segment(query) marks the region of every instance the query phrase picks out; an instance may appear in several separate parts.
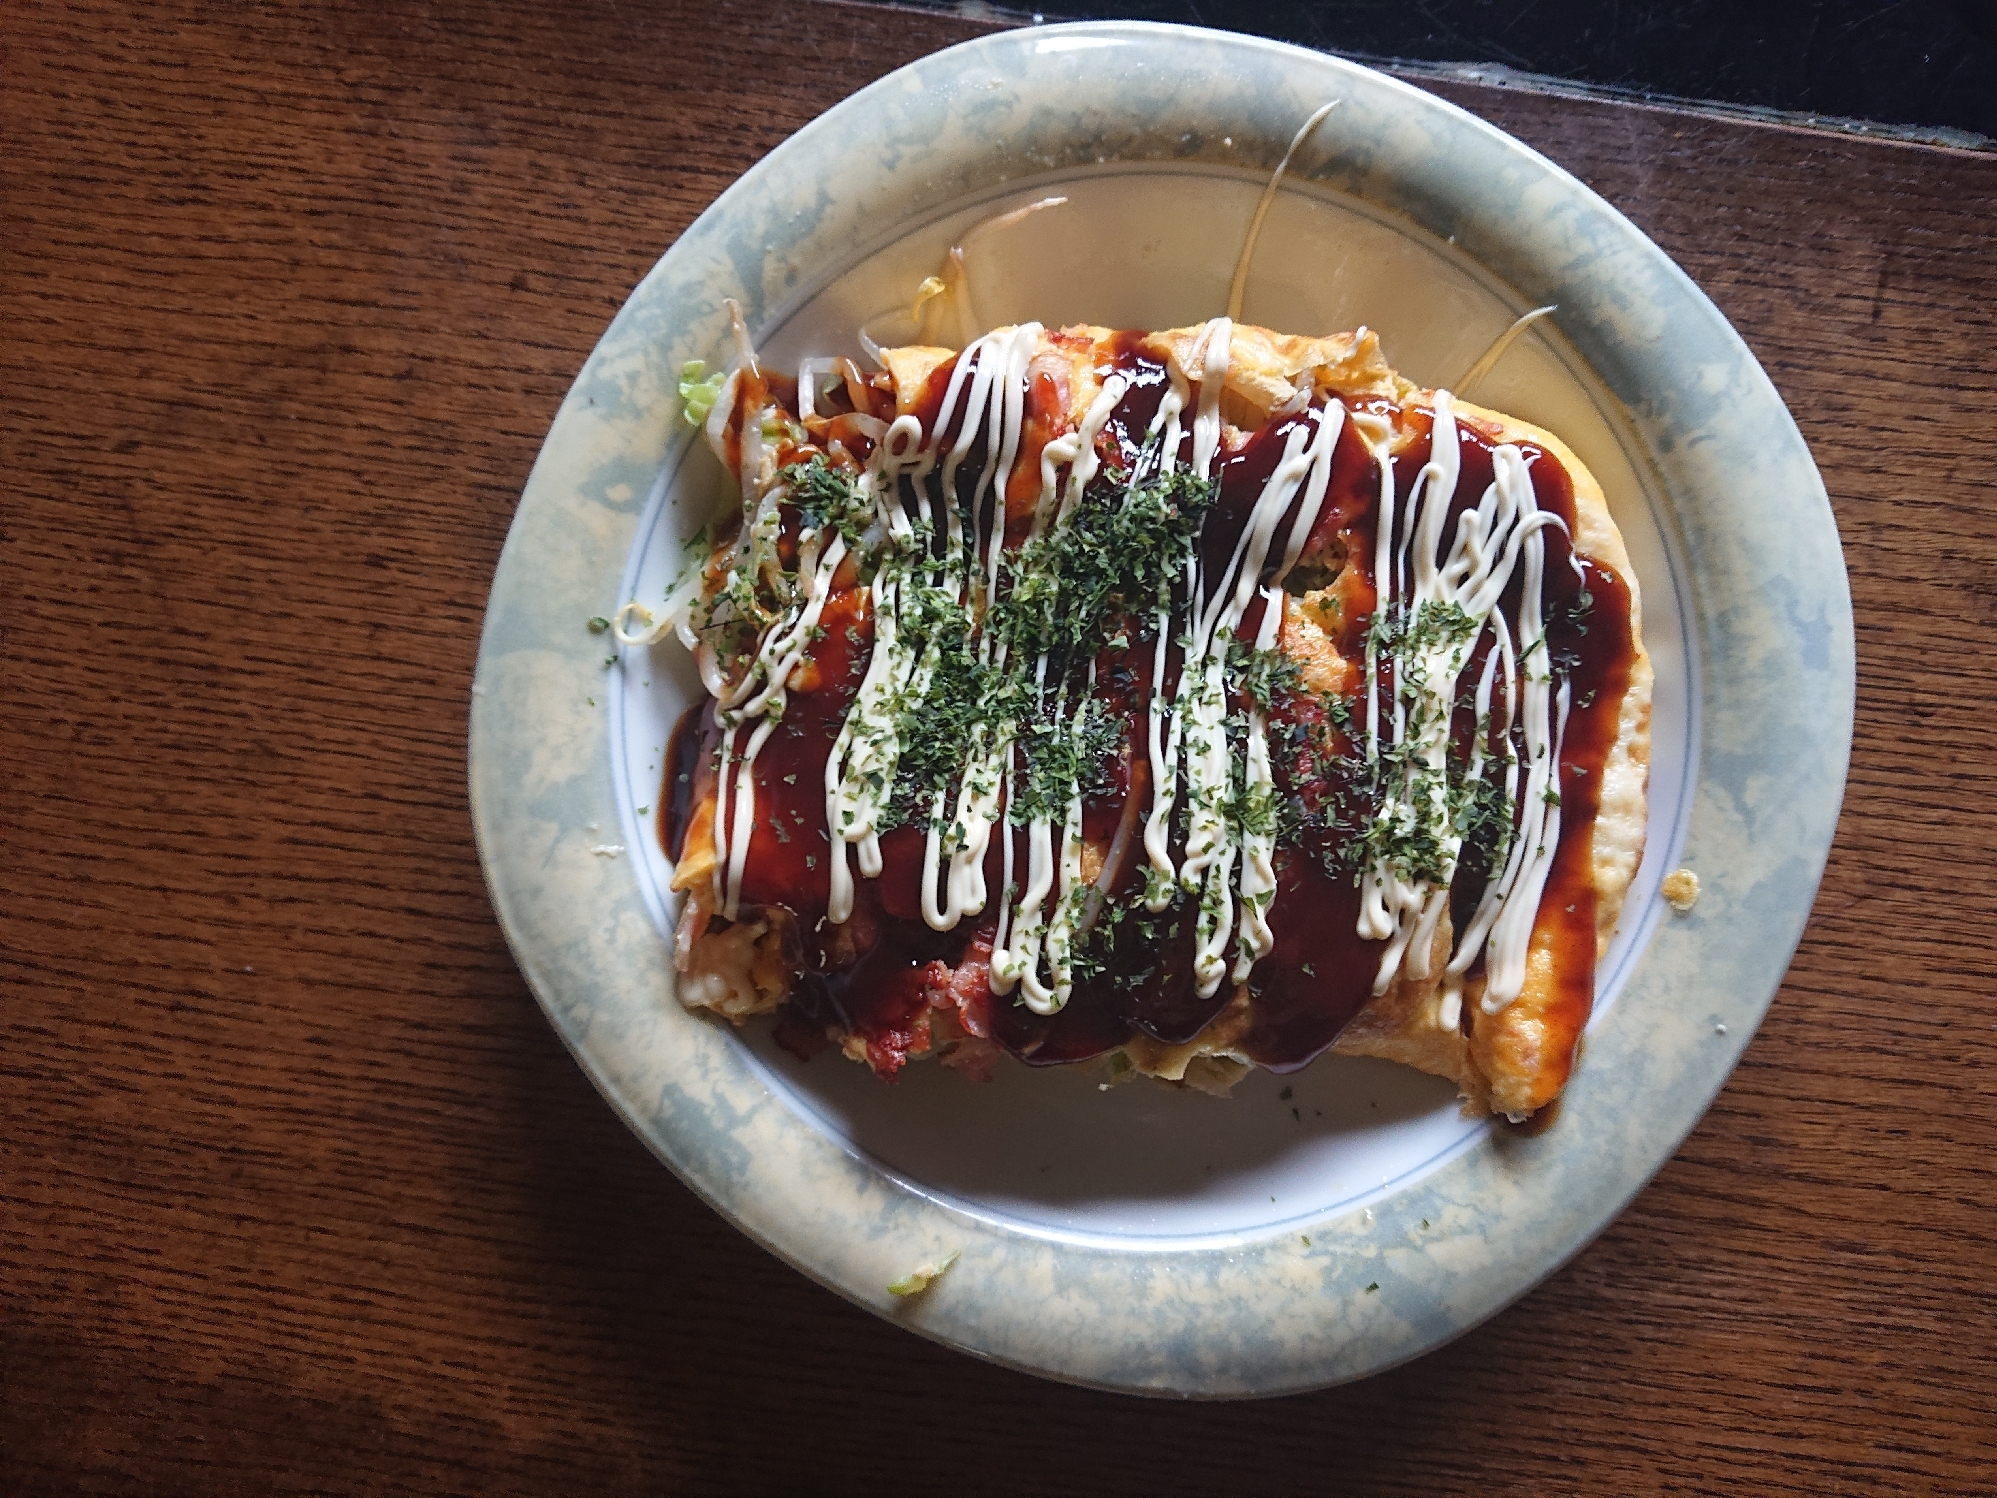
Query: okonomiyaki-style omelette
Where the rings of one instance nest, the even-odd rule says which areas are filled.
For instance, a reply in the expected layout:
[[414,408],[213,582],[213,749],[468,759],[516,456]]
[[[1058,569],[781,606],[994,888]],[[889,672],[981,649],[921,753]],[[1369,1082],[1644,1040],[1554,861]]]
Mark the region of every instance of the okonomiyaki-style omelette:
[[684,722],[669,756],[663,827],[684,905],[675,947],[681,1001],[737,1021],[775,1011],[779,1041],[802,1056],[831,1043],[887,1078],[924,1055],[980,1076],[1006,1054],[1036,1066],[1107,1057],[1112,1067],[1220,1092],[1252,1066],[1294,1070],[1324,1051],[1389,1058],[1453,1079],[1471,1105],[1519,1119],[1559,1095],[1594,1001],[1596,969],[1643,848],[1651,678],[1632,569],[1598,483],[1553,434],[1396,376],[1371,332],[1299,337],[1219,319],[1162,333],[1011,325],[964,344],[879,349],[875,374],[849,359],[807,359],[793,378],[760,362],[743,335],[725,376],[690,368],[682,393],[742,495],[662,611],[627,605],[620,639],[677,633],[694,654],[711,699]]

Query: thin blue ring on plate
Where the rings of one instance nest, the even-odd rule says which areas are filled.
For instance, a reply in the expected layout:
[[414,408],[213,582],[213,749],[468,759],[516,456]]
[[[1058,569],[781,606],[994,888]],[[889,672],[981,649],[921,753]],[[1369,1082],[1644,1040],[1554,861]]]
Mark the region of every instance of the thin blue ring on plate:
[[[1854,685],[1852,617],[1835,523],[1805,444],[1765,373],[1716,309],[1668,258],[1595,194],[1542,157],[1452,105],[1368,69],[1280,44],[1178,27],[1106,22],[998,33],[911,64],[829,111],[744,174],[668,251],[622,309],[574,383],[529,480],[494,580],[473,690],[469,776],[475,825],[493,902],[522,970],[566,1045],[627,1124],[689,1185],[756,1240],[837,1292],[933,1339],[1013,1366],[1095,1387],[1196,1397],[1274,1395],[1358,1378],[1424,1353],[1496,1312],[1579,1251],[1659,1168],[1709,1105],[1765,1011],[1801,935],[1835,829],[1850,742]],[[735,295],[758,328],[796,296],[827,252],[1013,181],[1092,163],[1220,160],[1217,123],[1274,161],[1300,118],[1334,96],[1320,183],[1449,241],[1528,303],[1558,301],[1564,335],[1625,412],[1665,489],[1699,664],[1694,785],[1678,835],[1704,886],[1694,912],[1656,924],[1613,1011],[1594,1027],[1556,1129],[1528,1138],[1494,1130],[1369,1208],[1188,1245],[1066,1241],[962,1209],[834,1141],[777,1098],[744,1048],[673,1001],[672,957],[621,847],[600,639],[580,623],[609,609],[648,501],[691,442],[674,393],[680,363],[722,346],[721,297]],[[960,1261],[923,1296],[897,1300],[888,1282],[954,1249]]]

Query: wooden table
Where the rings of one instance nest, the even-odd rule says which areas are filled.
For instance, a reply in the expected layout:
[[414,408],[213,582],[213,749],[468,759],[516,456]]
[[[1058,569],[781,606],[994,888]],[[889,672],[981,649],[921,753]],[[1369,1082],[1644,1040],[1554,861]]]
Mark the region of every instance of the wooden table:
[[215,1494],[279,1489],[784,1493],[1990,1492],[1997,1483],[1997,893],[1993,627],[1997,627],[1997,158],[1459,84],[1443,91],[1566,164],[1630,215],[1699,279],[1766,362],[1818,456],[1846,542],[1860,641],[1859,723],[1845,817],[1815,918],[1774,1011],[1709,1117],[1615,1227],[1523,1303],[1441,1352],[1358,1386],[1274,1402],[1185,1408],[1076,1391],[976,1363],[872,1319],[753,1248],[646,1155],[566,1057],[516,974],[486,901],[465,809],[463,739],[482,599],[519,490],[568,381],[632,284],[701,208],[757,157],[855,86],[980,25],[879,7],[589,0],[361,6],[19,3],[8,10],[5,169],[5,1056],[0,1092],[0,1490]]

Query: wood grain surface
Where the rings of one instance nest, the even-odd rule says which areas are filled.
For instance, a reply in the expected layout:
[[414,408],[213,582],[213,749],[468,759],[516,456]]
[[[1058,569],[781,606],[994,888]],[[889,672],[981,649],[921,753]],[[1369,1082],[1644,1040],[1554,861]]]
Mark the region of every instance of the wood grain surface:
[[1989,1492],[1997,1488],[1997,895],[1989,869],[1996,844],[1997,159],[1463,85],[1445,91],[1584,177],[1673,253],[1744,333],[1788,399],[1823,469],[1846,544],[1860,635],[1859,715],[1849,797],[1817,913],[1775,1009],[1711,1114],[1610,1231],[1523,1302],[1439,1353],[1355,1387],[1257,1404],[1181,1407],[1065,1389],[947,1352],[849,1306],[753,1247],[679,1185],[616,1121],[554,1039],[513,967],[486,900],[467,818],[462,755],[483,596],[519,491],[567,383],[636,278],[739,171],[851,89],[979,24],[866,6],[437,0],[391,5],[15,4],[4,19],[4,822],[0,1106],[0,1492],[1124,1493]]

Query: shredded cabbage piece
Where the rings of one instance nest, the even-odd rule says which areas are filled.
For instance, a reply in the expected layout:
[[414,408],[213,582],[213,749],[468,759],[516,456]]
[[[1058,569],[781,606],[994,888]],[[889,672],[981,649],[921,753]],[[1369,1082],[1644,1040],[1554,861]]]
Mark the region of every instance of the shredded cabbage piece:
[[892,1282],[886,1287],[889,1293],[901,1297],[909,1297],[927,1290],[932,1283],[949,1269],[959,1257],[960,1250],[953,1250],[939,1260],[917,1269],[907,1275]]
[[679,394],[683,404],[683,415],[688,424],[697,428],[704,425],[721,392],[723,378],[719,375],[708,375],[705,362],[701,360],[689,360],[683,365],[678,385]]

